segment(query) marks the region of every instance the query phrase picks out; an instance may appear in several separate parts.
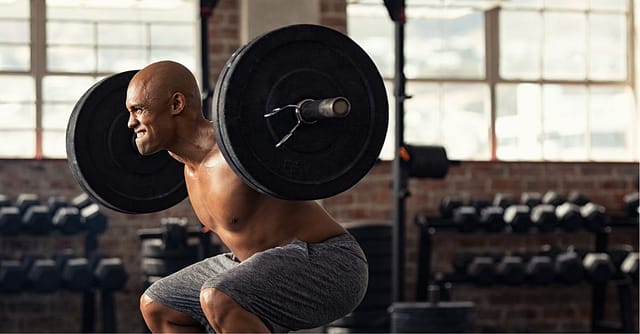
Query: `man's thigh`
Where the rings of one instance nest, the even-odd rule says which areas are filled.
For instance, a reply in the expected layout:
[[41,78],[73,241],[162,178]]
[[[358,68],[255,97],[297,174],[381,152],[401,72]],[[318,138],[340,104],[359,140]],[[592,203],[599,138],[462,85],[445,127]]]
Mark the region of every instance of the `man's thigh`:
[[208,280],[217,276],[240,264],[237,261],[233,260],[230,254],[221,254],[190,265],[175,273],[161,279],[152,284],[145,292],[146,295],[155,301],[172,309],[189,315],[202,324],[206,328],[209,333],[213,331],[207,320],[202,310],[200,302],[200,292],[204,283]]
[[271,249],[256,254],[225,273],[209,279],[202,288],[215,288],[226,294],[243,307],[260,318],[272,332],[284,332],[321,326],[345,315],[353,310],[358,305],[365,293],[368,277],[366,260],[356,241],[350,235],[346,234],[318,244],[310,244],[297,240],[288,245]]

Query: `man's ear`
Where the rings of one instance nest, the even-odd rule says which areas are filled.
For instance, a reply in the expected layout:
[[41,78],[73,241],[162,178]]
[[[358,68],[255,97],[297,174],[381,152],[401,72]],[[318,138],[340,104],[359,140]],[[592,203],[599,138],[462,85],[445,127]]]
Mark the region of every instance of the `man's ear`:
[[186,107],[186,101],[185,97],[182,93],[178,92],[174,93],[173,93],[170,99],[171,107],[171,114],[174,115],[180,114]]

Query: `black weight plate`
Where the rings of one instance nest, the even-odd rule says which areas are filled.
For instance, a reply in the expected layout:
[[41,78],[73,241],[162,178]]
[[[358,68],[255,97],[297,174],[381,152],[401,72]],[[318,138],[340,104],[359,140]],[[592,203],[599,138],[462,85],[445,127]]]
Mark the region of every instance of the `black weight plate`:
[[148,157],[140,155],[135,145],[134,132],[127,127],[128,115],[125,105],[126,92],[129,81],[137,71],[127,71],[105,78],[90,88],[79,100],[71,113],[66,134],[66,146],[69,166],[74,177],[84,191],[97,202],[111,209],[125,213],[146,213],[164,210],[182,201],[187,195],[183,172],[183,165],[176,161],[164,150]]
[[[329,197],[348,189],[360,180],[370,169],[378,157],[385,138],[388,120],[388,104],[384,84],[374,63],[358,45],[346,36],[326,27],[311,25],[294,25],[275,30],[254,40],[237,53],[222,72],[214,93],[214,123],[217,142],[233,170],[256,190],[282,199],[307,200]],[[297,123],[292,109],[287,109],[270,118],[263,117],[275,108],[297,103],[305,99],[322,99],[339,96],[345,96],[351,103],[351,112],[346,118],[321,120],[314,124],[300,126],[290,139],[277,149],[275,145]]]

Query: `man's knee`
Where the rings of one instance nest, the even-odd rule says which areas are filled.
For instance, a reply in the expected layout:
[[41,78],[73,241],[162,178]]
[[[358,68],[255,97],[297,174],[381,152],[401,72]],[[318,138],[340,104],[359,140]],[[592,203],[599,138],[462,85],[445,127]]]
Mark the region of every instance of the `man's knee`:
[[201,306],[208,319],[216,324],[221,324],[229,315],[237,304],[229,297],[225,294],[214,288],[206,288],[201,291],[200,296],[200,300]]
[[157,317],[161,315],[162,311],[161,305],[145,294],[140,297],[140,310],[145,318],[150,317]]

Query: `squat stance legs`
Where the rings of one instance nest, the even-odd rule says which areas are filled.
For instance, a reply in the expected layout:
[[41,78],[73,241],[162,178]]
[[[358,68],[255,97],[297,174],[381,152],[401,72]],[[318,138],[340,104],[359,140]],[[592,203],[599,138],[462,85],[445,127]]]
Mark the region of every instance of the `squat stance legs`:
[[[262,321],[255,315],[247,311],[227,295],[213,288],[208,288],[203,290],[200,296],[201,305],[205,315],[211,325],[217,333],[269,333],[270,331]],[[200,323],[187,314],[174,310],[155,301],[144,293],[140,300],[140,308],[146,323],[150,330],[155,333],[187,333],[202,332],[204,329]]]

